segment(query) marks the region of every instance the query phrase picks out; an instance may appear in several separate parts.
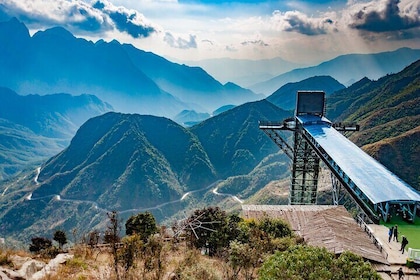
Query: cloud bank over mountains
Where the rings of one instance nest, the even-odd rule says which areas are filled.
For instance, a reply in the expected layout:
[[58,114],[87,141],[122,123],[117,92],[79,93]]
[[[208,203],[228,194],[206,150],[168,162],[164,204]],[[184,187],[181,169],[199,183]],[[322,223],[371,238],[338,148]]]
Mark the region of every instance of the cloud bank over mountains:
[[330,0],[316,1],[312,0],[284,1],[262,0],[253,1],[237,0],[214,1],[210,0],[93,0],[3,0],[0,6],[0,19],[16,17],[35,31],[56,26],[63,26],[77,36],[84,36],[91,39],[116,39],[159,54],[168,57],[195,59],[229,56],[254,59],[281,57],[291,60],[323,60],[347,53],[364,53],[391,50],[401,47],[416,47],[420,42],[420,2],[416,0]]

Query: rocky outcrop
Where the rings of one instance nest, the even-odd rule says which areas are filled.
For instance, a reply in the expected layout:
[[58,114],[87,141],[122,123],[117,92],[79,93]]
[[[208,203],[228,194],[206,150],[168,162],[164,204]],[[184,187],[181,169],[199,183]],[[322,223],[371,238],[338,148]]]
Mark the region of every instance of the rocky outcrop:
[[73,258],[73,255],[65,253],[66,254],[58,254],[54,259],[50,260],[47,264],[41,261],[35,260],[28,257],[10,256],[10,259],[13,265],[13,269],[10,268],[0,267],[0,280],[38,280],[42,279],[48,275],[56,273],[60,265],[65,263],[69,259]]

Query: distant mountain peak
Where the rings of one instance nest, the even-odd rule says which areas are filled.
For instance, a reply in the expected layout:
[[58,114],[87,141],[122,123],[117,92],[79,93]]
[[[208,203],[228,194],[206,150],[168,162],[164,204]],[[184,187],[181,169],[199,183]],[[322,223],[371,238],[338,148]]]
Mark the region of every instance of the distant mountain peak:
[[28,39],[30,38],[30,34],[28,28],[21,22],[16,18],[14,17],[9,20],[10,21],[0,22],[0,41],[4,44],[3,42],[7,39],[7,41],[13,41],[16,39]]
[[75,39],[75,38],[71,32],[70,32],[66,29],[62,27],[52,27],[54,28],[47,29],[43,31],[39,31],[35,33],[33,37],[35,38],[39,36],[52,37],[58,37],[62,39],[68,40],[72,40]]

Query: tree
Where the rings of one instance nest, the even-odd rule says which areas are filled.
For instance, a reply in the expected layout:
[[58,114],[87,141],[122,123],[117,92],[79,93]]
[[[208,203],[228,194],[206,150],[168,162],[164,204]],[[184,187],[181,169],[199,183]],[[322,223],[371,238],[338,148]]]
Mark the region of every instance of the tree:
[[57,243],[58,242],[60,249],[64,246],[63,245],[67,243],[67,238],[65,232],[60,230],[57,230],[54,234],[53,241],[54,239]]
[[229,279],[238,279],[239,273],[240,275],[241,271],[245,279],[252,279],[255,270],[260,264],[260,259],[262,256],[263,252],[255,247],[248,243],[243,244],[237,241],[232,241],[230,244],[228,261],[233,271],[233,275]]
[[238,223],[242,220],[236,215],[227,216],[226,212],[217,207],[209,207],[201,210],[197,210],[188,218],[186,222],[190,226],[186,227],[186,232],[189,244],[194,247],[199,249],[206,248],[210,256],[215,255],[219,250],[228,248],[230,241],[235,240],[239,234],[238,227]]
[[336,275],[337,279],[370,279],[372,280],[377,279],[381,279],[373,269],[369,263],[364,261],[363,258],[351,252],[347,251],[341,254],[338,258],[335,263],[336,270],[334,274]]
[[104,241],[107,243],[111,244],[113,259],[114,257],[114,271],[116,275],[117,280],[121,279],[120,278],[118,268],[118,263],[119,259],[118,252],[118,243],[120,242],[120,238],[119,235],[121,227],[117,211],[107,212],[108,219],[109,219],[106,231],[105,232]]
[[42,237],[35,237],[31,239],[32,244],[31,242],[29,249],[30,251],[35,253],[48,249],[52,247],[52,241],[46,238]]
[[134,265],[135,261],[141,253],[144,244],[143,243],[139,235],[135,234],[124,237],[122,241],[124,245],[121,250],[120,257],[121,260],[124,268],[127,273]]
[[268,234],[273,238],[289,237],[292,236],[292,231],[289,225],[284,221],[280,219],[277,219],[265,217],[258,224],[258,228]]
[[88,236],[88,245],[92,247],[96,246],[99,243],[100,239],[100,235],[99,231],[95,230],[91,232],[90,232]]
[[148,238],[153,234],[157,232],[158,232],[158,228],[157,228],[155,219],[153,215],[149,212],[147,211],[144,213],[140,213],[136,215],[131,216],[126,222],[125,225],[126,229],[126,233],[127,235],[131,235],[138,234],[141,238],[143,242],[147,242]]

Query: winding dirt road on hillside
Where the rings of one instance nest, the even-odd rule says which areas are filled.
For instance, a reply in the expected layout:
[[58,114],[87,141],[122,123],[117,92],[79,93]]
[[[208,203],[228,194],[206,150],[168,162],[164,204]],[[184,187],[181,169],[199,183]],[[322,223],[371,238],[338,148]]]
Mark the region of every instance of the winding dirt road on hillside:
[[[182,195],[179,199],[159,204],[154,206],[148,207],[142,207],[123,210],[118,212],[121,214],[123,213],[136,212],[159,209],[165,206],[181,202],[185,199],[191,194],[211,189],[213,188],[212,193],[219,196],[231,197],[235,201],[242,204],[244,202],[235,195],[222,193],[218,192],[218,187],[214,187],[223,180],[218,180],[207,186],[200,189],[188,192]],[[32,192],[25,196],[25,200],[30,201],[34,201],[48,198],[52,198],[51,202],[52,201],[63,202],[80,203],[84,203],[91,204],[97,210],[103,212],[110,212],[110,210],[103,208],[99,207],[98,203],[94,201],[86,200],[72,199],[64,198],[58,194],[53,194],[41,197],[32,198]],[[39,166],[36,170],[37,171],[34,180],[35,184],[39,185],[38,179],[41,169]]]

